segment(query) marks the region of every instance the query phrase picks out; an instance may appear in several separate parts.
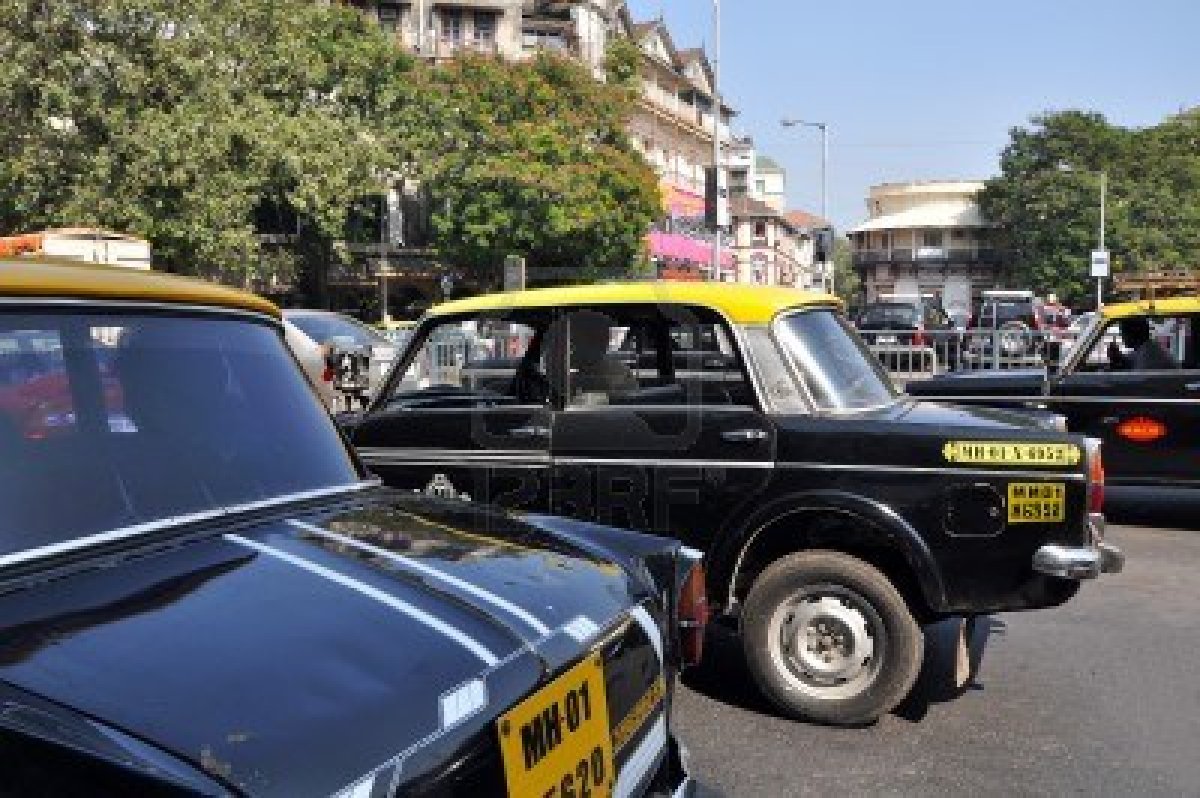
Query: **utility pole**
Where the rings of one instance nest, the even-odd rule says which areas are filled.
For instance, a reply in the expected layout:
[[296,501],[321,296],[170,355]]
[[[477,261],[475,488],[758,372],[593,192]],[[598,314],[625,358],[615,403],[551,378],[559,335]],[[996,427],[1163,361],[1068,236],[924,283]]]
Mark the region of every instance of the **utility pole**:
[[[828,186],[829,126],[827,122],[812,122],[796,119],[783,119],[781,125],[788,128],[798,126],[815,128],[820,129],[822,140],[821,179],[821,217],[828,225],[829,221],[828,210]],[[825,253],[828,260],[824,264],[822,268],[828,275],[828,293],[834,293],[835,287],[835,278],[832,266],[832,255],[833,241],[831,235],[828,244],[829,251]],[[832,225],[828,228],[832,233]]]
[[713,278],[717,278],[721,275],[722,237],[722,204],[725,199],[722,195],[723,184],[721,170],[721,118],[722,104],[720,90],[721,46],[721,23],[720,0],[713,0],[714,26],[714,50],[713,67],[714,75],[713,98],[713,161],[716,183],[716,221],[712,255]]
[[[1107,180],[1106,171],[1100,170],[1100,209],[1099,232],[1099,251],[1105,252],[1105,232],[1106,202]],[[1103,304],[1102,291],[1103,277],[1097,276],[1096,281],[1096,308],[1097,312],[1101,311]]]

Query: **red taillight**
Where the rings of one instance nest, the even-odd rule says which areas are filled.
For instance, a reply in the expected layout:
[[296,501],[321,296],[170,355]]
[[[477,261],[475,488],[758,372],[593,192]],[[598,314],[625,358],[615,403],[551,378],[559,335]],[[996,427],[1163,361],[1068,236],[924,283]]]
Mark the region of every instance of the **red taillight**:
[[913,337],[913,346],[923,346],[927,343],[924,333],[923,327],[919,325]]
[[702,658],[704,638],[709,618],[709,608],[706,591],[706,576],[704,568],[700,562],[696,562],[691,569],[681,587],[678,600],[677,613],[681,660],[684,667],[698,664]]
[[1137,443],[1150,443],[1158,440],[1167,434],[1167,428],[1165,424],[1155,419],[1144,417],[1134,417],[1122,421],[1116,428],[1117,434],[1127,440]]
[[335,375],[335,372],[333,368],[327,365],[323,370],[321,378],[323,382],[332,382]]
[[1096,445],[1089,453],[1088,466],[1089,470],[1088,479],[1089,492],[1088,497],[1088,511],[1093,514],[1102,512],[1104,501],[1104,493],[1105,475],[1100,446]]

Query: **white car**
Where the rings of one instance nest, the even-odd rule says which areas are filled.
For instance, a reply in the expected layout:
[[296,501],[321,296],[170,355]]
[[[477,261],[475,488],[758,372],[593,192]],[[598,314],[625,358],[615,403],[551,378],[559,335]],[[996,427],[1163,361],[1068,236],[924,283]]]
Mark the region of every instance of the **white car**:
[[336,404],[338,397],[326,367],[326,356],[331,345],[348,345],[368,348],[370,353],[370,370],[368,381],[370,391],[377,390],[386,376],[397,353],[397,347],[381,334],[350,316],[330,311],[302,309],[283,310],[286,339],[309,379],[329,407]]

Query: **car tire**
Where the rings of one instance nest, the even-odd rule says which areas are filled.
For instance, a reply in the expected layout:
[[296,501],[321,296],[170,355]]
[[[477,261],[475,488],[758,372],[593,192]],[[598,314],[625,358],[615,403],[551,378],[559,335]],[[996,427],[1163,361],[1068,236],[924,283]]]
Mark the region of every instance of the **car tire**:
[[881,571],[863,560],[834,551],[807,551],[784,556],[765,569],[752,586],[742,611],[742,640],[747,664],[760,689],[786,716],[840,726],[867,725],[895,707],[910,691],[920,671],[924,650],[923,633],[903,597]]

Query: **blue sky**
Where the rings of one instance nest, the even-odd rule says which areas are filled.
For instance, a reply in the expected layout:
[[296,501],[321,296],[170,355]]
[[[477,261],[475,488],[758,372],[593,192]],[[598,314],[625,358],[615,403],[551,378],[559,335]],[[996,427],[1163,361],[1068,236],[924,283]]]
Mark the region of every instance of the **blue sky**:
[[[865,218],[865,191],[874,183],[914,179],[983,178],[993,175],[1009,129],[1041,111],[1074,108],[1100,111],[1115,123],[1132,126],[1151,125],[1184,107],[1200,105],[1200,0],[844,0],[820,3],[803,0],[723,0],[722,91],[740,113],[738,130],[753,135],[761,152],[772,155],[787,168],[792,207],[819,210],[819,131],[781,130],[780,117],[793,116],[827,122],[831,125],[830,214],[842,230]],[[635,20],[664,16],[679,48],[712,43],[712,0],[629,0]]]

